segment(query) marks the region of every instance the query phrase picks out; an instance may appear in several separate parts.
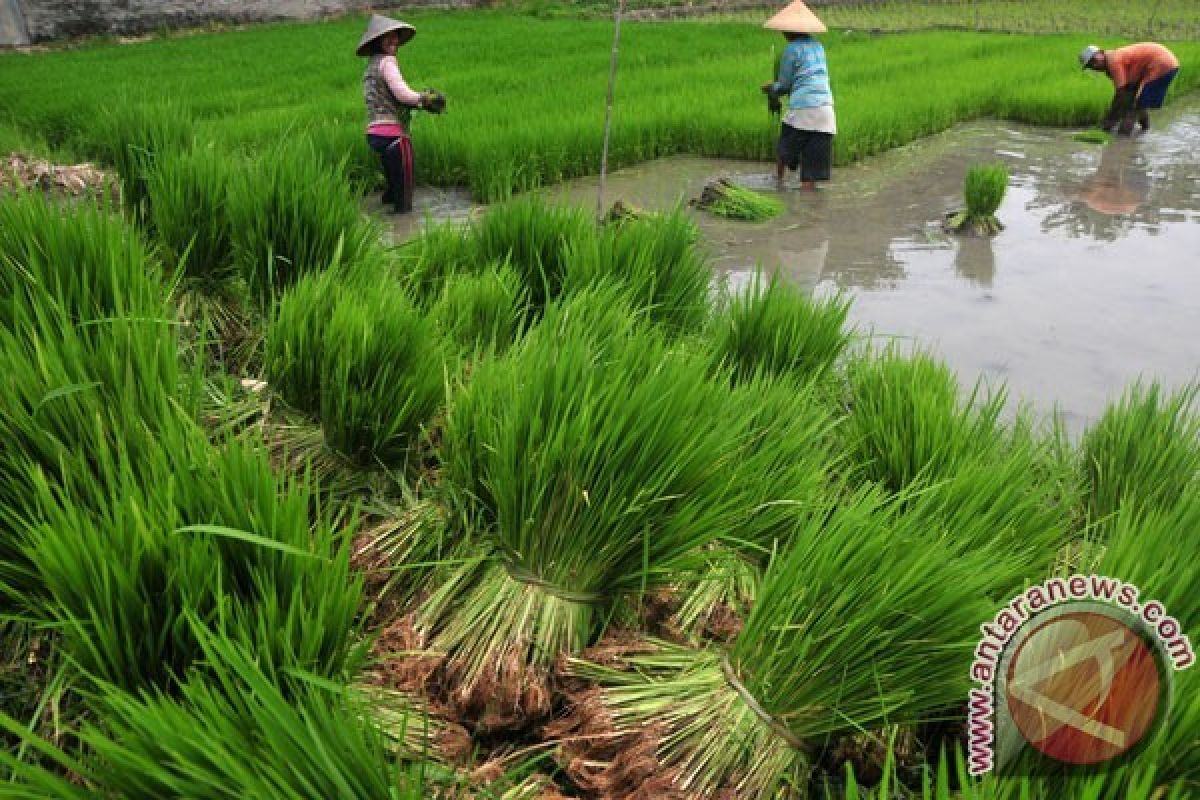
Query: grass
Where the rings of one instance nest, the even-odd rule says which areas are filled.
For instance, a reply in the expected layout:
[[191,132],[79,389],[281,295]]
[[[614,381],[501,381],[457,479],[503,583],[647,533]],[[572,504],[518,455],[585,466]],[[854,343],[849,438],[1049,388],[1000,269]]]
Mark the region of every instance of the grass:
[[[354,182],[380,174],[362,138],[361,63],[346,50],[361,32],[362,18],[353,17],[314,25],[276,25],[226,33],[156,40],[133,46],[94,45],[47,55],[0,55],[0,68],[13,77],[0,90],[0,123],[45,136],[50,146],[87,145],[87,138],[103,137],[84,152],[113,152],[145,135],[96,133],[90,124],[111,102],[113,86],[121,86],[129,109],[160,107],[170,98],[173,117],[200,141],[213,141],[225,152],[269,155],[284,140],[308,138],[317,144],[313,158],[328,166],[347,156]],[[441,87],[450,99],[452,112],[442,117],[417,116],[413,127],[418,182],[468,186],[479,199],[498,200],[520,190],[598,171],[612,22],[606,20],[546,19],[480,10],[466,14],[414,11],[407,18],[422,32],[400,55],[408,80]],[[834,162],[841,166],[983,115],[1053,126],[1089,124],[1102,117],[1111,91],[1105,81],[1090,81],[1071,65],[1083,41],[1079,35],[1038,36],[926,32],[887,37],[838,30],[823,37],[840,115]],[[681,152],[763,160],[772,160],[775,132],[761,114],[761,65],[781,40],[763,31],[756,22],[631,23],[623,30],[619,90],[609,160],[612,169]],[[939,90],[914,97],[906,90],[912,73],[937,74]],[[1186,39],[1170,44],[1185,64],[1200,56],[1200,45]],[[1175,82],[1177,96],[1195,87],[1199,78],[1184,70]],[[470,58],[483,41],[494,55],[485,67]],[[51,100],[31,87],[68,86]],[[246,71],[275,76],[269,81],[245,82]],[[527,47],[530,39],[543,43],[535,59]],[[86,83],[67,79],[78,74],[90,75]]]

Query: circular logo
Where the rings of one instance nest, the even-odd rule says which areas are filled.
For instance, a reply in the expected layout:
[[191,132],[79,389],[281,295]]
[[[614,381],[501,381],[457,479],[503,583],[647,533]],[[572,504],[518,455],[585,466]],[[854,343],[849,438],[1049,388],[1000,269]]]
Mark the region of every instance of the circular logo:
[[1159,714],[1163,685],[1156,651],[1137,632],[1116,617],[1096,611],[1073,611],[1061,614],[1033,629],[1014,652],[1006,673],[1006,702],[1014,723],[1026,741],[1045,755],[1068,764],[1098,764],[1128,752],[1144,738]]

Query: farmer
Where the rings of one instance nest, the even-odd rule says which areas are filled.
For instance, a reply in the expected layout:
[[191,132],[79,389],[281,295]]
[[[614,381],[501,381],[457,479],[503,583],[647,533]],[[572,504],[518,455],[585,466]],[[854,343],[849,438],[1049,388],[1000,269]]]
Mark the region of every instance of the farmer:
[[381,198],[384,204],[392,203],[396,214],[412,211],[413,183],[413,156],[408,127],[412,109],[428,108],[436,112],[442,110],[436,105],[445,101],[435,92],[419,93],[410,88],[401,75],[395,55],[398,48],[413,38],[416,29],[406,23],[373,14],[357,48],[357,55],[369,58],[363,78],[364,97],[368,116],[367,138],[369,146],[380,155],[386,179],[386,187]]
[[1111,50],[1104,50],[1094,45],[1087,46],[1080,54],[1079,58],[1083,68],[1106,73],[1115,86],[1114,98],[1100,126],[1108,132],[1116,125],[1120,134],[1130,135],[1136,120],[1143,130],[1149,130],[1149,109],[1162,107],[1169,86],[1178,71],[1179,62],[1172,52],[1160,44],[1146,42]]
[[817,181],[827,181],[830,177],[833,138],[836,133],[836,122],[824,48],[811,34],[823,32],[827,29],[801,0],[796,0],[767,21],[763,27],[782,32],[788,42],[781,57],[777,80],[763,85],[761,90],[770,96],[789,96],[777,148],[776,178],[782,184],[785,166],[793,171],[799,168],[802,187],[815,190]]

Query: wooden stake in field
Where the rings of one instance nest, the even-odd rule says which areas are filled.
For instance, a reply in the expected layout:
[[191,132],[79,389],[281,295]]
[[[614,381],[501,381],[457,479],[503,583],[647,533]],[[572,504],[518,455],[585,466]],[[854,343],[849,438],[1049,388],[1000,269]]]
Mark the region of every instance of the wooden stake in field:
[[601,160],[597,206],[597,220],[602,220],[604,215],[604,193],[611,124],[618,56],[621,19],[625,6],[625,0],[618,0],[615,12],[615,20],[613,41],[610,62],[610,71],[607,94],[607,100]]

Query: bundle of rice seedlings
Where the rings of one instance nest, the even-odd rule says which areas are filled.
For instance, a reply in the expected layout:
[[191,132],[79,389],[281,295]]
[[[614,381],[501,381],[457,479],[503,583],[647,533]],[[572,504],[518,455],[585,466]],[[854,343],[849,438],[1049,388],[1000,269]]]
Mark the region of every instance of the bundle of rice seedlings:
[[568,292],[609,283],[617,283],[624,287],[634,308],[645,310],[649,319],[660,324],[671,333],[690,333],[700,330],[709,315],[708,287],[711,280],[711,267],[698,246],[699,232],[695,225],[681,209],[667,214],[628,219],[619,225],[605,227],[597,233],[566,242],[567,268],[563,288]]
[[1193,384],[1170,393],[1155,381],[1148,385],[1137,383],[1129,387],[1118,402],[1108,407],[1102,417],[1085,431],[1080,443],[1081,479],[1086,520],[1091,523],[1103,523],[1106,518],[1128,504],[1148,510],[1167,510],[1182,499],[1194,494],[1200,486],[1200,406],[1195,402],[1200,385]]
[[231,183],[228,207],[235,261],[250,290],[263,308],[268,308],[277,295],[306,273],[365,262],[382,262],[379,226],[362,215],[344,172],[328,167],[314,151],[311,142],[302,138],[259,159],[252,170],[242,170]]
[[786,209],[784,203],[779,199],[738,185],[726,178],[721,178],[706,185],[699,198],[692,201],[693,205],[721,216],[733,219],[755,221],[763,221],[779,215]]
[[424,307],[429,307],[440,297],[444,287],[457,274],[475,274],[478,270],[499,262],[486,262],[477,257],[469,227],[449,222],[425,225],[421,233],[399,246],[394,252],[391,273],[413,296]]
[[817,380],[827,375],[849,345],[852,334],[844,329],[851,301],[838,295],[819,301],[781,280],[777,275],[764,280],[760,272],[746,291],[735,296],[721,314],[714,319],[710,332],[714,357],[718,362],[729,366],[736,380],[745,381],[757,374],[789,375],[802,381]]
[[410,454],[422,429],[444,397],[442,346],[431,323],[413,305],[402,290],[388,281],[369,284],[331,274],[306,277],[283,296],[267,329],[264,367],[268,384],[287,403],[317,418],[324,434],[324,444],[363,465],[401,466]]
[[[189,797],[199,800],[232,800],[236,798],[370,798],[380,800],[423,800],[436,791],[434,769],[427,779],[424,758],[410,753],[393,753],[387,737],[372,720],[361,699],[329,682],[296,675],[282,688],[275,675],[263,670],[252,651],[219,636],[205,635],[203,641],[211,672],[189,676],[174,697],[156,693],[130,694],[108,686],[93,701],[101,712],[80,731],[81,752],[66,752],[39,740],[31,744],[74,778],[63,779],[46,768],[20,762],[9,752],[0,756],[27,797],[84,798],[102,796],[137,798]],[[422,717],[414,713],[406,724],[419,731]],[[5,728],[20,727],[5,719]]]
[[391,285],[377,285],[344,295],[336,304],[326,326],[321,355],[320,402],[319,416],[327,445],[365,465],[402,466],[416,447],[419,435],[444,399],[444,360],[432,321],[422,316],[403,293]]
[[168,268],[178,270],[185,284],[213,293],[220,293],[237,274],[233,246],[233,233],[228,206],[234,170],[227,155],[218,151],[211,144],[188,151],[168,153],[157,159],[146,178],[148,221]]
[[739,798],[772,798],[785,786],[804,786],[812,758],[826,737],[916,720],[962,700],[967,689],[967,668],[980,623],[992,608],[982,591],[989,565],[984,558],[951,558],[941,542],[926,535],[922,522],[873,493],[860,493],[799,515],[791,547],[772,563],[743,629],[726,648],[696,651],[665,645],[650,653],[625,657],[623,670],[577,659],[570,662],[570,673],[600,683],[600,692],[583,696],[576,745],[590,737],[622,737],[641,758],[613,761],[606,770],[577,761],[584,778],[605,797],[647,786],[708,797],[725,788]]
[[39,516],[18,528],[16,542],[29,566],[12,579],[7,568],[0,581],[4,594],[31,621],[58,631],[58,647],[80,677],[135,692],[145,689],[171,691],[190,669],[201,667],[204,652],[190,620],[196,619],[253,651],[263,670],[281,675],[294,668],[336,678],[354,667],[362,653],[355,641],[362,586],[348,571],[348,546],[323,516],[309,520],[316,503],[307,483],[277,479],[263,453],[233,445],[214,451],[201,431],[184,429],[158,432],[162,449],[142,453],[136,465],[117,445],[75,456],[66,467],[89,466],[103,477],[106,502],[78,502],[72,489],[52,486],[39,475],[32,479]]
[[1072,490],[1068,464],[1056,457],[1055,439],[1041,436],[1021,415],[1009,428],[1000,420],[1007,396],[1002,389],[987,393],[979,384],[962,400],[953,373],[941,362],[922,352],[907,357],[891,350],[852,362],[848,371],[850,412],[841,425],[849,465],[858,472],[856,481],[877,484],[893,492],[907,492],[910,510],[922,516],[933,530],[944,530],[958,553],[989,551],[996,560],[996,584],[989,589],[994,598],[1021,587],[1026,580],[1043,578],[1051,569],[1056,554],[1070,534]]
[[535,196],[516,199],[493,208],[472,226],[470,236],[478,263],[508,263],[520,276],[534,308],[539,309],[561,294],[569,263],[567,244],[585,240],[596,235],[595,224],[581,208],[553,206]]
[[966,203],[966,210],[950,213],[946,219],[946,228],[956,232],[971,231],[981,235],[992,235],[1002,230],[1003,226],[994,215],[1002,202],[1007,189],[1009,176],[1007,167],[1001,161],[997,163],[974,165],[969,168],[965,180],[964,192]]
[[155,261],[135,229],[119,217],[90,206],[74,206],[66,209],[39,194],[21,193],[0,201],[0,325],[12,329],[16,302],[55,305],[77,321],[122,316],[146,316],[161,312],[166,285]]
[[894,349],[865,355],[849,364],[849,413],[842,427],[847,456],[864,478],[897,492],[921,478],[939,480],[952,476],[963,463],[989,456],[1002,446],[1004,436],[1000,418],[1006,399],[1004,391],[988,392],[979,384],[960,402],[958,382],[949,367],[929,354],[919,352],[907,356]]
[[431,636],[431,648],[448,656],[447,673],[462,702],[489,701],[535,715],[549,710],[541,681],[549,664],[562,652],[576,652],[589,641],[617,599],[677,580],[703,558],[702,547],[749,517],[756,503],[746,496],[753,480],[740,474],[755,443],[750,433],[754,398],[743,397],[742,415],[716,410],[732,400],[727,388],[709,381],[707,365],[629,319],[611,313],[621,296],[618,291],[582,293],[549,309],[543,322],[503,357],[482,362],[452,403],[447,417],[442,454],[445,481],[455,513],[481,534],[474,562],[459,568],[419,611],[420,626]]
[[1097,129],[1090,129],[1073,134],[1073,140],[1086,143],[1097,144],[1108,144],[1111,140],[1111,135],[1103,130]]
[[147,178],[159,158],[186,150],[192,146],[195,124],[186,108],[174,102],[145,103],[127,99],[108,106],[88,125],[89,134],[81,146],[95,154],[98,159],[115,167],[122,180],[121,200],[125,208],[138,219],[142,217],[148,197]]
[[464,352],[470,354],[481,354],[489,352],[502,352],[520,338],[528,324],[528,307],[525,290],[516,272],[506,265],[499,265],[476,275],[452,275],[446,282],[441,295],[431,310],[430,315],[436,321],[444,339],[455,344]]

